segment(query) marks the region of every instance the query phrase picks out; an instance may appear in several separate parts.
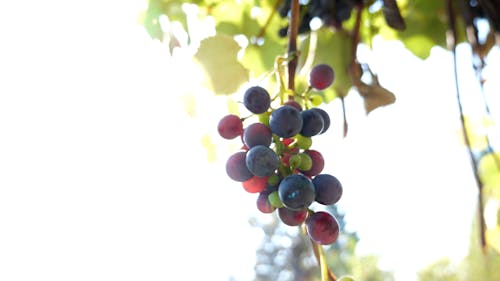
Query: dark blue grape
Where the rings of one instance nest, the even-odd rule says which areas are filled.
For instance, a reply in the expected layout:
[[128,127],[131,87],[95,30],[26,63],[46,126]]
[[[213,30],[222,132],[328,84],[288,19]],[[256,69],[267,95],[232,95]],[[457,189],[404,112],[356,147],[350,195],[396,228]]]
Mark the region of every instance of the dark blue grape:
[[226,171],[229,177],[235,181],[244,182],[254,176],[247,167],[246,164],[246,152],[241,151],[237,152],[229,157],[226,163]]
[[318,112],[322,117],[324,122],[323,127],[323,128],[320,133],[321,134],[322,134],[326,131],[327,131],[330,126],[331,121],[328,113],[322,109],[318,108],[313,108],[310,110]]
[[314,186],[316,195],[315,200],[319,203],[326,205],[334,204],[338,202],[342,196],[343,190],[342,186],[339,180],[335,177],[331,175],[327,174],[319,174],[313,178],[312,182]]
[[289,175],[282,180],[278,188],[278,195],[284,206],[290,209],[295,210],[300,210],[305,208],[309,206],[315,199],[315,195],[314,186],[309,178],[303,175],[297,174]]
[[300,130],[300,134],[307,137],[311,137],[316,135],[318,134],[323,130],[324,124],[323,118],[319,112],[311,110],[306,110],[301,112],[301,113],[303,120],[303,126],[301,132]]
[[246,108],[251,112],[256,114],[260,114],[265,112],[269,109],[271,101],[270,96],[266,89],[259,86],[253,86],[246,90],[244,96],[244,100],[243,102]]
[[245,128],[243,136],[244,143],[246,144],[249,149],[257,145],[271,146],[272,138],[272,133],[270,128],[265,125],[261,123],[254,123]]
[[275,110],[271,113],[270,120],[270,127],[272,132],[280,137],[287,138],[293,137],[301,131],[303,124],[303,120],[299,110],[291,106],[285,105]]
[[254,175],[260,177],[272,176],[279,165],[279,160],[278,155],[270,148],[262,145],[258,145],[253,147],[247,152],[246,159],[246,165],[248,169]]

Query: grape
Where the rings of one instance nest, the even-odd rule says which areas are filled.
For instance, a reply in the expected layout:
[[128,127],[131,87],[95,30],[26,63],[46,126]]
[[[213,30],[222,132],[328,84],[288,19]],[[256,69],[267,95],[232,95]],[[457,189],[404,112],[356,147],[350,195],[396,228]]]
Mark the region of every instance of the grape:
[[266,189],[268,177],[261,177],[253,176],[242,184],[244,189],[248,192],[251,193],[257,193],[261,192]]
[[319,211],[309,216],[305,221],[308,233],[311,239],[318,243],[322,245],[328,245],[333,243],[337,240],[339,233],[339,225],[337,220],[332,215],[328,213],[323,211]]
[[248,148],[251,148],[258,145],[270,146],[272,139],[272,133],[270,128],[265,125],[261,123],[253,123],[244,129],[243,135],[243,139]]
[[258,145],[253,147],[247,152],[246,159],[246,165],[253,175],[262,177],[269,176],[273,175],[275,170],[279,167],[279,159],[277,155],[271,148],[262,145]]
[[299,134],[295,136],[295,138],[296,142],[295,145],[297,148],[306,150],[310,148],[312,144],[312,140],[310,137],[306,137],[300,134]]
[[251,178],[253,175],[247,167],[246,164],[246,152],[241,151],[237,152],[229,157],[226,163],[226,171],[229,177],[235,181],[243,182]]
[[289,100],[285,102],[284,105],[292,106],[293,107],[300,111],[302,111],[302,108],[300,104],[294,100]]
[[302,175],[298,174],[289,175],[282,180],[278,188],[278,194],[284,206],[290,209],[294,210],[298,210],[303,209],[307,207],[314,201],[315,197],[314,186],[310,180],[306,177]]
[[285,207],[283,207],[278,209],[278,215],[282,222],[290,226],[297,226],[301,224],[306,220],[307,216],[307,209],[296,210],[292,210]]
[[270,127],[272,132],[280,137],[287,138],[293,137],[301,131],[303,124],[303,120],[301,115],[299,111],[295,108],[291,106],[285,105],[273,111],[270,118]]
[[313,108],[309,110],[311,110],[317,112],[322,116],[324,124],[323,123],[323,128],[320,133],[321,134],[325,132],[330,126],[330,122],[331,124],[330,118],[328,113],[322,109],[318,108]]
[[259,210],[263,213],[271,213],[276,209],[270,203],[268,199],[269,193],[265,192],[261,192],[258,197],[256,202],[258,210]]
[[260,114],[265,112],[269,109],[271,101],[270,96],[266,89],[259,86],[253,86],[246,90],[244,97],[244,104],[247,109],[251,112],[256,114]]
[[303,174],[310,177],[320,174],[324,167],[324,159],[321,153],[315,150],[307,150],[303,152],[305,153],[310,156],[310,157],[312,161],[312,166],[309,170],[305,171],[302,171]]
[[299,156],[300,160],[300,164],[297,167],[298,169],[306,171],[311,169],[312,167],[312,160],[311,158],[308,154],[304,153],[300,153],[296,155]]
[[274,191],[269,194],[268,199],[271,205],[277,208],[282,208],[283,206],[283,205],[280,199],[277,191]]
[[313,88],[317,90],[323,90],[327,88],[333,83],[334,77],[334,72],[332,68],[328,65],[326,64],[320,64],[313,67],[313,68],[310,73],[309,78],[309,85]]
[[341,184],[339,180],[335,177],[331,175],[327,174],[320,174],[315,176],[312,182],[315,188],[315,192],[316,196],[315,200],[319,203],[326,205],[336,204],[340,199],[342,195],[343,189]]
[[354,277],[350,276],[343,276],[339,278],[338,281],[355,281]]
[[241,119],[237,116],[233,114],[229,114],[231,115],[227,115],[220,120],[218,124],[218,131],[221,137],[225,138],[226,139],[233,139],[242,134],[243,130],[243,124]]
[[310,137],[314,136],[318,134],[323,130],[324,124],[323,118],[320,113],[317,112],[312,110],[306,110],[301,112],[301,113],[303,120],[303,126],[301,132],[300,130],[300,134],[306,137]]

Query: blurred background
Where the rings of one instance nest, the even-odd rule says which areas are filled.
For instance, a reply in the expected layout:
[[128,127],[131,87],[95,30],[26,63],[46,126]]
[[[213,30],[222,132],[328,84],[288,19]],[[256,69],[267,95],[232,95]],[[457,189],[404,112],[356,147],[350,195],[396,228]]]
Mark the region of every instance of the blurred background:
[[[257,195],[245,192],[240,184],[229,179],[225,171],[225,160],[242,144],[237,140],[223,140],[217,134],[216,127],[220,118],[232,111],[243,112],[241,89],[231,95],[214,95],[206,83],[206,73],[193,58],[201,41],[215,34],[215,23],[209,18],[197,16],[197,6],[185,4],[182,8],[188,19],[189,33],[179,24],[164,17],[165,33],[172,33],[174,41],[153,39],[143,24],[149,1],[11,1],[0,4],[0,205],[0,280],[207,280],[256,281],[319,280],[317,264],[308,242],[297,229],[281,224],[274,214],[261,214],[255,206]],[[481,249],[477,224],[477,189],[467,149],[462,140],[460,118],[457,106],[452,53],[440,47],[432,48],[427,59],[418,58],[400,42],[375,38],[372,48],[359,47],[357,55],[377,73],[379,81],[396,96],[396,102],[366,114],[362,98],[355,92],[345,98],[348,133],[344,138],[342,105],[338,98],[320,106],[331,114],[332,126],[328,132],[314,139],[313,147],[325,156],[325,171],[339,177],[345,189],[342,199],[328,210],[337,214],[341,224],[340,240],[326,249],[330,267],[337,275],[350,274],[361,280],[499,280],[500,248]],[[499,89],[500,51],[497,45],[487,55],[484,92],[487,96],[492,117],[485,133],[480,86],[474,72],[470,46],[461,43],[457,48],[459,82],[466,116],[477,134],[491,136],[491,144],[498,152],[500,109]],[[489,230],[498,229],[500,200],[492,196],[485,204],[484,219]],[[499,177],[491,158],[482,168],[489,171],[489,181],[498,187]],[[498,244],[498,230],[490,239]]]

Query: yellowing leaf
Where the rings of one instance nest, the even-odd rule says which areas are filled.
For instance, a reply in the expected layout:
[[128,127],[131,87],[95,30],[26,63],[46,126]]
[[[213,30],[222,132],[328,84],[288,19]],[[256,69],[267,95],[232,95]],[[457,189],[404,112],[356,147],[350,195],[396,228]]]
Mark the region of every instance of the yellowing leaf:
[[195,56],[195,58],[205,71],[208,79],[208,84],[215,94],[222,95],[232,94],[237,91],[240,85],[248,81],[249,77],[248,70],[241,65],[237,59],[237,54],[240,49],[240,47],[232,37],[225,35],[217,35],[203,40]]
[[394,94],[377,83],[372,85],[366,84],[361,82],[356,88],[361,96],[363,97],[366,114],[368,114],[376,108],[394,103],[396,99]]
[[487,196],[493,196],[500,199],[500,153],[490,153],[485,155],[481,157],[479,164],[479,172],[485,188],[484,190]]
[[496,226],[498,227],[492,229],[488,229],[486,232],[486,236],[487,244],[492,247],[498,252],[500,253],[500,226]]

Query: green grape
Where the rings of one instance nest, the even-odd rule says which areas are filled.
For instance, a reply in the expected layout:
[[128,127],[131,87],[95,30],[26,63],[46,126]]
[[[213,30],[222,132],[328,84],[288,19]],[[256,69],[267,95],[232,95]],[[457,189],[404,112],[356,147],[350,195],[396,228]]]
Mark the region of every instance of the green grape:
[[312,138],[310,137],[306,137],[299,134],[295,136],[295,140],[296,140],[295,146],[301,149],[307,150],[308,149],[312,146]]
[[282,208],[283,206],[283,205],[277,191],[273,191],[275,192],[270,193],[268,197],[268,199],[271,205],[272,206],[276,208]]
[[309,101],[310,101],[312,106],[316,107],[322,104],[323,103],[323,99],[320,95],[316,94],[312,94],[310,95],[309,96]]
[[272,186],[277,186],[279,183],[279,176],[275,174],[271,175],[268,179],[268,182],[267,183]]
[[300,153],[295,156],[298,156],[300,159],[300,164],[296,167],[302,171],[307,171],[311,169],[312,167],[312,160],[310,156],[308,154],[304,153]]
[[349,276],[345,275],[347,276],[343,276],[338,279],[338,281],[357,281],[353,278],[355,277]]
[[289,160],[289,166],[293,169],[297,168],[301,166],[301,158],[297,153],[296,155],[292,155]]

